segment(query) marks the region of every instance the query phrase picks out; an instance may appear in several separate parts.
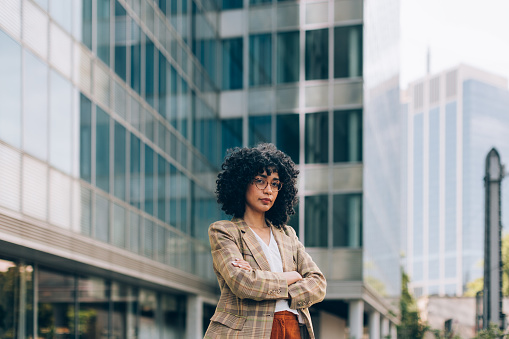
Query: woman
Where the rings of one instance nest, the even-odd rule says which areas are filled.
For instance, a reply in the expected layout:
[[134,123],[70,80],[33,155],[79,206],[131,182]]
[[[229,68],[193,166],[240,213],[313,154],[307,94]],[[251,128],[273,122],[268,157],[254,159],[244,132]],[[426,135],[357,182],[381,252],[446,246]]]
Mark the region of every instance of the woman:
[[293,207],[297,201],[296,179],[299,172],[290,158],[271,144],[262,144],[253,148],[236,148],[226,157],[218,176],[216,193],[223,212],[234,217],[231,221],[217,221],[209,227],[209,236],[214,268],[221,290],[221,296],[204,338],[306,339],[315,337],[308,309],[312,305],[323,300],[326,288],[325,278],[299,241],[293,228],[285,225],[289,216],[294,213]]

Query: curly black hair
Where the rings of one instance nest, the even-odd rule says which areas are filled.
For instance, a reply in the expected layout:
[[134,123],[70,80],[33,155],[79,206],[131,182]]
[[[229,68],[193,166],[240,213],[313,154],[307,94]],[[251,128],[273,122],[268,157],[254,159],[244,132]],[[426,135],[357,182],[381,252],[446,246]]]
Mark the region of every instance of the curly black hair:
[[280,181],[283,185],[271,209],[266,212],[265,216],[276,228],[282,228],[288,220],[289,216],[295,213],[293,207],[298,203],[296,182],[299,172],[291,158],[283,152],[277,149],[273,144],[267,143],[263,143],[251,148],[246,147],[230,149],[221,167],[222,171],[218,175],[216,191],[217,201],[221,206],[222,210],[227,214],[235,217],[242,218],[245,212],[247,185],[251,183],[255,176],[261,174],[266,171],[269,176],[272,172],[278,172]]

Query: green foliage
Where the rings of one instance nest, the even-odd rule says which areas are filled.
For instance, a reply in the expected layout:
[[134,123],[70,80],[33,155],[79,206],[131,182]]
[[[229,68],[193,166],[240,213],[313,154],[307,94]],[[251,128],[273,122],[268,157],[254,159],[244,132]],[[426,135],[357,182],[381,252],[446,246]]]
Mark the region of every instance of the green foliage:
[[401,272],[402,278],[402,288],[400,302],[401,322],[397,329],[397,333],[398,339],[406,339],[410,338],[415,339],[422,339],[425,333],[429,330],[429,326],[420,319],[415,299],[410,293],[408,289],[409,278],[402,268]]
[[453,333],[442,331],[434,329],[435,330],[431,330],[431,332],[433,335],[435,339],[463,339],[457,335]]
[[492,323],[493,324],[490,324],[489,328],[484,330],[479,331],[473,339],[492,339],[503,338],[507,338],[507,335],[502,332],[497,325]]

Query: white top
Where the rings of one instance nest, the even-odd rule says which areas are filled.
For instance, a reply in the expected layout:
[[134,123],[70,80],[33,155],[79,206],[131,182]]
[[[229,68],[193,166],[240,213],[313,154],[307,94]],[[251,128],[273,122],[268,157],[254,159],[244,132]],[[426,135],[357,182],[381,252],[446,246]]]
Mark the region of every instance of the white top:
[[[270,266],[272,272],[283,272],[282,259],[279,250],[278,246],[275,240],[271,228],[270,230],[270,236],[269,245],[266,244],[257,233],[253,231],[257,239],[261,246]],[[288,299],[276,300],[275,312],[285,311],[289,311],[299,316],[299,322],[302,322],[298,311],[289,307]]]

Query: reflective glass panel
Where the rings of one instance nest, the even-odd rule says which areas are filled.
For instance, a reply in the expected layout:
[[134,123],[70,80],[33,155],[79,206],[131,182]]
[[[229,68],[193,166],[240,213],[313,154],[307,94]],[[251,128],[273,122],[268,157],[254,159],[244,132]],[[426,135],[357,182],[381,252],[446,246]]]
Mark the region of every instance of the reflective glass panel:
[[105,280],[98,278],[78,278],[78,291],[79,313],[80,317],[79,326],[79,337],[85,339],[108,337],[109,330],[109,323],[110,319],[109,314],[109,306],[110,286]]
[[144,200],[144,208],[145,212],[154,215],[154,177],[155,173],[154,162],[154,151],[147,145],[145,145],[145,180],[144,185],[145,189]]
[[157,179],[157,216],[161,221],[165,222],[166,212],[166,170],[167,162],[161,155],[157,155],[157,174],[158,172]]
[[129,189],[130,195],[130,204],[135,207],[140,208],[141,204],[141,193],[140,189],[141,183],[141,167],[140,169],[141,161],[141,144],[139,139],[134,135],[130,133],[130,185]]
[[311,247],[328,247],[328,199],[327,195],[320,195],[316,196],[309,196],[305,197],[305,245]]
[[300,57],[299,31],[296,32],[286,32],[277,34],[277,53],[276,57],[277,69],[277,83],[282,83],[295,82],[299,81]]
[[[186,301],[184,298],[168,294],[164,294],[159,298],[160,302],[160,306],[162,313],[163,322],[162,327],[162,337],[169,339],[177,339],[182,337],[185,333],[186,305]],[[209,318],[204,329],[206,329],[211,319]]]
[[115,121],[114,132],[114,175],[114,192],[115,196],[122,200],[126,200],[126,150],[127,152],[126,143],[126,139],[127,135],[125,127]]
[[23,144],[25,151],[43,160],[47,160],[48,152],[48,66],[39,59],[29,52],[25,52],[24,65],[24,91]]
[[134,20],[130,19],[131,35],[131,46],[130,55],[131,59],[130,74],[130,83],[132,88],[139,94],[141,94],[141,34],[142,36],[140,27],[136,24]]
[[156,292],[144,289],[140,289],[139,294],[139,308],[140,312],[139,317],[139,339],[159,338],[159,333],[157,323],[157,303],[158,297]]
[[50,142],[50,163],[57,168],[69,174],[71,173],[72,161],[72,84],[54,71],[51,71],[50,78]]
[[[72,25],[71,26],[72,14],[72,6],[73,2],[68,0],[51,0],[50,13],[53,19],[69,33],[71,33]],[[79,2],[74,2],[77,3]]]
[[356,26],[334,27],[334,78],[357,77],[362,76],[363,61],[362,56],[363,51],[362,46],[363,42],[362,35],[362,25],[356,25]]
[[110,0],[97,0],[97,37],[96,35],[97,43],[97,55],[106,65],[110,65]]
[[127,14],[123,6],[116,0],[115,1],[115,35],[114,60],[115,64],[114,67],[115,71],[119,77],[126,81],[127,69],[127,48],[128,44],[127,37],[127,23],[129,22]]
[[314,30],[306,31],[305,50],[305,76],[307,80],[328,79],[328,29],[321,29],[319,30]]
[[222,77],[223,82],[222,87],[223,90],[228,90],[241,89],[243,86],[243,38],[236,38],[234,39],[227,39],[222,42],[222,50],[223,54],[222,59],[222,68],[223,72]]
[[243,0],[222,0],[222,9],[226,10],[231,9],[236,9],[243,8]]
[[71,336],[75,331],[75,278],[71,275],[54,272],[40,267],[37,271],[38,279],[37,278],[38,295],[38,314],[37,318],[38,324],[38,338],[54,339],[57,331],[61,333],[67,333]]
[[328,132],[329,128],[328,117],[328,112],[322,112],[318,113],[308,113],[305,117],[305,163],[328,163]]
[[261,34],[259,35],[251,35],[249,38],[249,85],[254,86],[272,84],[272,41],[271,34]]
[[362,161],[362,110],[350,110],[348,111],[338,111],[334,112],[334,162],[358,162]]
[[91,170],[92,128],[91,115],[92,105],[91,101],[82,94],[80,96],[80,178],[90,183],[91,181]]
[[276,120],[276,144],[279,149],[289,155],[295,163],[299,164],[300,139],[299,118],[299,114],[285,114],[283,115],[277,115]]
[[344,194],[342,195],[334,195],[333,200],[333,247],[347,247],[360,248],[362,245],[362,198],[361,194]]
[[140,217],[137,213],[133,212],[130,212],[129,229],[129,248],[132,252],[137,253],[139,253],[140,247]]
[[161,116],[165,118],[167,117],[167,101],[169,98],[167,91],[168,90],[167,85],[167,80],[169,80],[167,69],[168,63],[163,54],[159,50],[158,67],[159,67],[158,74],[158,111]]
[[0,30],[0,122],[0,139],[7,142],[12,145],[19,148],[21,145],[21,46]]
[[123,248],[127,247],[126,246],[126,233],[127,229],[126,224],[127,226],[126,219],[126,209],[114,203],[113,208],[113,236],[112,243],[116,246]]
[[110,217],[109,200],[101,195],[97,194],[96,193],[95,214],[95,238],[96,238],[104,242],[109,242],[110,236],[110,230],[109,223]]
[[154,93],[155,77],[155,66],[154,62],[157,55],[155,52],[155,47],[153,42],[146,36],[145,55],[145,97],[147,101],[153,108],[155,103]]
[[271,116],[255,116],[253,117],[249,117],[249,145],[254,146],[260,143],[271,142]]
[[112,324],[111,324],[113,333],[110,338],[119,339],[124,338],[128,338],[128,324],[130,312],[130,303],[129,288],[125,285],[115,282],[111,282],[111,291],[112,313],[111,318]]
[[252,6],[260,4],[270,3],[273,1],[271,0],[250,0],[250,5]]
[[83,23],[82,34],[82,41],[91,51],[92,49],[92,0],[82,0],[82,19]]
[[104,191],[109,192],[110,181],[109,179],[110,165],[109,161],[110,155],[110,116],[99,107],[97,107],[96,110],[96,186]]
[[242,117],[237,119],[225,119],[221,120],[222,153],[222,159],[226,155],[226,151],[231,148],[236,147],[242,147],[243,134],[242,123]]
[[143,232],[143,253],[146,257],[151,258],[155,257],[154,256],[154,241],[155,229],[154,222],[150,220],[146,219],[144,219]]

